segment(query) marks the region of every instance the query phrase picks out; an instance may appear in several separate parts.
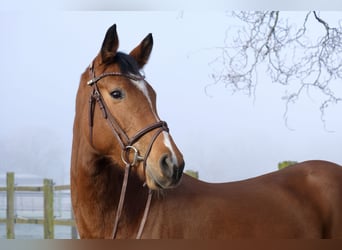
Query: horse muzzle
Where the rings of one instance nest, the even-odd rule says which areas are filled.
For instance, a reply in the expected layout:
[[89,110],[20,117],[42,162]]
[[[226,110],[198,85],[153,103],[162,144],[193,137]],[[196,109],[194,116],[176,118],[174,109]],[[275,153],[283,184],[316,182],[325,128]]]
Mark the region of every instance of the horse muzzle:
[[172,157],[168,154],[163,154],[160,158],[158,167],[152,167],[152,165],[147,164],[146,171],[146,182],[150,189],[166,189],[176,187],[179,183],[181,179],[183,173],[184,165],[185,165],[183,159],[179,162]]

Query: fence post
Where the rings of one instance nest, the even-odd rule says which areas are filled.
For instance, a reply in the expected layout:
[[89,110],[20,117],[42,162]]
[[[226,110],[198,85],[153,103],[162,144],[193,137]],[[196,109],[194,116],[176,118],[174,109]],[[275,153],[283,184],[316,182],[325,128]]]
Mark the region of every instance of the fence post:
[[54,195],[53,188],[53,181],[50,179],[44,179],[44,185],[43,189],[44,193],[44,239],[53,239],[54,237],[54,206],[53,199],[54,201],[53,193]]
[[14,209],[14,194],[15,196],[14,187],[14,173],[12,172],[8,173],[7,174],[6,180],[7,190],[7,221],[6,225],[7,229],[7,239],[13,239],[15,238],[14,225],[15,216]]
[[72,239],[76,239],[78,238],[78,234],[77,229],[75,224],[75,220],[73,210],[71,207],[71,219],[72,223],[71,230],[71,237]]
[[184,172],[194,178],[198,179],[199,178],[199,174],[198,171],[191,170],[187,170]]

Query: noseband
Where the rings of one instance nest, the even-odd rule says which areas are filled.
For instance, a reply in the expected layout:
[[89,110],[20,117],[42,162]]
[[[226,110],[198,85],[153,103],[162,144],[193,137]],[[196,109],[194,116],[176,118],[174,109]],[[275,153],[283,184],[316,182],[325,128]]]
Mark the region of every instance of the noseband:
[[[169,131],[166,121],[159,121],[139,131],[131,138],[126,134],[108,108],[102,96],[97,84],[103,78],[111,76],[127,78],[136,81],[144,80],[144,76],[139,76],[117,72],[110,72],[104,73],[96,77],[95,74],[94,65],[93,62],[89,68],[91,80],[87,81],[87,85],[92,86],[93,89],[89,99],[89,118],[90,142],[93,146],[93,135],[94,115],[96,103],[98,104],[104,118],[107,122],[119,144],[121,148],[121,159],[125,166],[125,172],[118,207],[117,209],[112,238],[116,238],[119,223],[124,202],[128,179],[131,167],[134,167],[139,161],[143,161],[143,168],[145,172],[148,157],[155,141],[162,131],[169,132]],[[143,157],[139,155],[139,150],[133,145],[139,140],[148,133],[155,130],[156,130],[148,147]],[[152,191],[149,189],[148,197],[145,208],[143,217],[136,237],[137,239],[141,238],[142,233],[147,217],[152,197]],[[130,160],[129,155],[133,152],[133,159]]]

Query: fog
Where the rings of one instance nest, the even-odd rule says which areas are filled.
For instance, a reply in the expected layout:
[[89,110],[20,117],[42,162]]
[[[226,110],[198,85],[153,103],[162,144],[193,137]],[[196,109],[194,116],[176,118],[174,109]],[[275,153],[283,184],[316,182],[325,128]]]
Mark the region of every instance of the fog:
[[201,179],[216,182],[238,180],[277,170],[277,163],[284,160],[301,161],[311,159],[324,159],[342,164],[341,150],[342,144],[342,126],[341,105],[333,106],[326,113],[326,130],[322,123],[317,100],[314,95],[304,97],[295,104],[290,106],[289,114],[289,129],[285,124],[283,116],[285,109],[285,104],[282,98],[286,89],[270,82],[265,73],[260,71],[259,83],[254,99],[240,93],[232,95],[223,85],[212,85],[209,75],[213,72],[209,64],[219,53],[215,48],[222,45],[227,27],[234,24],[234,20],[229,19],[224,11],[207,12],[203,11],[78,12],[49,10],[45,12],[19,10],[0,12],[0,28],[2,36],[0,43],[1,62],[0,135],[0,175],[12,170],[17,173],[33,174],[53,179],[58,183],[69,183],[70,157],[75,96],[81,74],[98,52],[107,29],[113,22],[117,24],[121,51],[128,52],[133,48],[149,33],[154,33],[154,46],[151,58],[145,69],[146,78],[158,93],[157,105],[160,117],[168,122],[174,140],[183,153],[186,163],[186,168],[198,171]]

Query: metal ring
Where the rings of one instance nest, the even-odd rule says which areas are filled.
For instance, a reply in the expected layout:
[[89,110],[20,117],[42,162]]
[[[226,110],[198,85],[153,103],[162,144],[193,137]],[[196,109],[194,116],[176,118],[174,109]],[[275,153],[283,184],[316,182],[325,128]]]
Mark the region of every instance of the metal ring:
[[[121,158],[124,164],[133,166],[139,161],[143,160],[143,157],[139,156],[139,153],[137,149],[133,146],[126,146],[125,149],[122,150],[121,154]],[[134,156],[132,162],[127,158],[127,153],[129,153],[132,149],[134,153]]]

